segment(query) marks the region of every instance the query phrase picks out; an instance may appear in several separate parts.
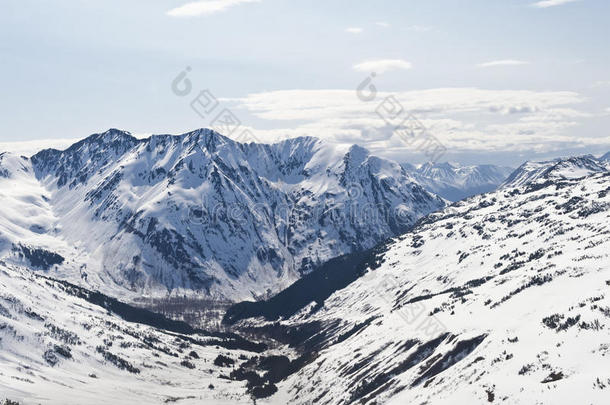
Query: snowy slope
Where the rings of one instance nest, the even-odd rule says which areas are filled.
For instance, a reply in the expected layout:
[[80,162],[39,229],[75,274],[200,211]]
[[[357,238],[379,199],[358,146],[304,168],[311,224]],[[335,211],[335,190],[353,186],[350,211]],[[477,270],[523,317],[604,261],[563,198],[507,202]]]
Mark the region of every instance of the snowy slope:
[[312,303],[294,316],[270,323],[261,318],[241,321],[238,325],[246,329],[274,331],[286,330],[301,338],[300,347],[318,354],[315,360],[279,385],[279,392],[266,403],[319,404],[501,403],[520,404],[606,404],[610,395],[610,370],[607,366],[610,353],[610,173],[597,173],[585,178],[563,172],[563,178],[509,187],[460,202],[426,218],[411,232],[397,238],[367,259],[362,276],[317,304]]
[[401,164],[406,171],[413,175],[417,182],[429,191],[439,195],[447,200],[455,202],[474,195],[492,191],[496,189],[513,171],[513,168],[490,165],[480,165],[466,166],[450,163],[426,163],[417,168],[408,164]]
[[314,138],[296,138],[272,145],[238,143],[210,130],[198,130],[180,136],[158,135],[139,140],[124,131],[110,130],[82,140],[64,151],[44,150],[29,159],[5,154],[0,162],[1,202],[10,209],[0,214],[0,224],[3,228],[1,254],[9,262],[48,270],[51,275],[128,299],[139,294],[162,295],[169,292],[205,294],[213,298],[249,299],[278,291],[330,258],[371,247],[406,230],[420,217],[443,207],[446,201],[422,189],[397,163],[373,156],[360,147],[334,147]]
[[[0,212],[0,251],[5,259],[16,258],[18,262],[25,261],[32,269],[39,270],[55,269],[58,263],[67,268],[73,268],[74,264],[63,259],[69,257],[79,258],[79,250],[73,245],[57,237],[60,232],[59,218],[56,216],[50,201],[50,194],[36,178],[33,168],[29,159],[5,153],[0,155],[0,200],[3,208]],[[81,261],[86,261],[87,257],[80,257]]]
[[[8,252],[0,265],[0,394],[24,404],[80,403],[173,403],[251,404],[255,395],[257,404],[406,404],[415,403],[606,404],[610,388],[610,372],[606,364],[610,351],[610,173],[604,171],[581,177],[581,163],[555,162],[560,175],[546,169],[543,175],[459,202],[419,221],[414,229],[367,252],[349,255],[306,275],[288,290],[290,299],[304,304],[280,319],[249,318],[238,322],[234,329],[259,338],[246,340],[232,334],[215,334],[140,312],[106,297],[50,278],[22,266],[24,261],[35,262],[49,274],[62,274],[88,258],[87,249],[67,243],[64,228],[79,220],[55,194],[58,188],[66,187],[64,194],[82,192],[89,180],[100,175],[106,163],[86,165],[72,174],[76,153],[61,164],[37,167],[38,177],[30,175],[39,162],[3,155],[2,199],[13,211],[30,213],[20,216],[2,215],[2,236]],[[97,199],[96,209],[121,202],[125,192],[112,194],[119,186],[100,187],[111,198]],[[293,177],[296,164],[288,164],[276,189],[291,190],[298,182]],[[360,148],[352,148],[339,165],[372,160]],[[128,173],[122,145],[111,146],[118,168]],[[227,364],[213,364],[221,353],[231,359]],[[133,197],[144,190],[151,192],[148,185],[133,187]],[[393,166],[379,162],[380,171],[387,175]],[[28,240],[33,243],[15,250],[14,244]],[[328,162],[314,154],[308,162]],[[268,164],[257,158],[259,173]],[[262,313],[278,313],[277,308],[263,308]],[[53,252],[58,251],[65,260],[59,264]],[[80,199],[73,197],[74,209],[78,212]],[[359,171],[342,171],[360,179]],[[185,181],[176,173],[174,185]],[[16,180],[28,187],[11,187]],[[295,152],[295,143],[282,146]],[[264,347],[259,341],[272,342],[271,348]]]
[[598,159],[605,166],[607,170],[610,170],[610,152],[609,152]]
[[[232,370],[229,366],[213,364],[221,353],[239,364],[249,358],[259,356],[265,348],[262,344],[247,341],[229,334],[207,334],[202,331],[193,331],[185,324],[163,320],[153,315],[146,316],[136,310],[105,297],[45,278],[26,270],[0,262],[0,402],[7,398],[22,405],[39,404],[99,404],[104,403],[123,404],[146,403],[157,404],[175,402],[182,404],[252,404],[245,383],[221,378]],[[126,317],[140,318],[142,323],[126,322]]]
[[551,161],[539,162],[527,162],[522,165],[510,175],[502,185],[510,187],[518,186],[537,181],[552,181],[557,179],[574,178],[581,178],[596,173],[606,172],[608,169],[602,160],[597,159],[591,155],[586,155],[567,158],[559,158]]

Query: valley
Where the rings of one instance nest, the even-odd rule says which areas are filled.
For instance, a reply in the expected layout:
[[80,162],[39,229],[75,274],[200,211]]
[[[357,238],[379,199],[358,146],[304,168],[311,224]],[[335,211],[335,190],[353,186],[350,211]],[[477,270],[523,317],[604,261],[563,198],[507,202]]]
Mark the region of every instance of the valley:
[[[360,181],[358,201],[379,198],[388,208],[403,204],[424,209],[409,219],[407,228],[394,230],[389,220],[370,242],[335,251],[322,263],[294,274],[288,288],[266,291],[270,279],[251,291],[247,301],[239,302],[244,295],[213,294],[235,288],[244,279],[227,275],[228,284],[202,290],[189,278],[186,264],[203,263],[195,241],[205,241],[231,227],[230,221],[201,239],[191,232],[195,223],[181,220],[189,201],[173,197],[191,190],[184,184],[206,188],[215,181],[198,178],[198,165],[189,170],[188,156],[199,156],[202,150],[189,145],[192,155],[181,157],[160,183],[122,184],[142,176],[127,177],[126,162],[132,161],[161,139],[134,141],[116,133],[105,133],[62,152],[45,152],[31,159],[2,155],[2,199],[7,208],[1,221],[3,256],[0,261],[0,393],[18,403],[93,403],[99,392],[114,403],[322,404],[433,403],[478,402],[549,403],[586,396],[594,403],[602,403],[610,388],[610,376],[603,364],[610,351],[610,270],[607,265],[610,239],[610,172],[605,160],[586,156],[523,164],[493,191],[451,203],[423,189],[400,165],[375,159],[354,147],[339,161],[339,173]],[[130,263],[158,281],[174,279],[180,286],[161,293],[127,283],[124,260],[135,255],[147,258]],[[353,223],[323,221],[313,222],[342,236],[317,230],[311,244],[351,240],[367,230]],[[164,257],[168,266],[175,260],[182,263],[169,274],[159,273],[160,268],[145,270],[152,257]],[[298,235],[307,234],[304,222],[288,230],[295,235],[284,248],[297,258]],[[116,254],[96,263],[96,253],[87,249],[105,238],[104,249],[116,247]],[[266,263],[287,263],[278,255],[261,255],[259,248],[247,253]],[[225,181],[239,179],[225,175],[220,195],[246,196]],[[88,159],[74,162],[61,157],[86,146]],[[193,135],[163,141],[163,146],[188,145]],[[266,228],[270,218],[260,220],[264,229],[250,228],[257,234],[278,233],[278,227]],[[276,183],[265,196],[295,188]],[[281,273],[293,274],[280,265],[272,282],[282,286]],[[287,172],[299,179],[305,169],[295,163]],[[81,244],[67,235],[80,225]],[[136,244],[117,243],[122,238],[139,238]],[[229,142],[211,132],[209,142]],[[341,184],[340,176],[325,171],[327,177]],[[262,192],[260,176],[252,193]],[[387,179],[390,168],[401,181]],[[355,176],[374,170],[378,177]],[[250,154],[243,144],[229,145]],[[162,234],[170,242],[156,245]],[[111,259],[117,260],[112,269],[106,269]],[[233,228],[232,236],[244,240]]]

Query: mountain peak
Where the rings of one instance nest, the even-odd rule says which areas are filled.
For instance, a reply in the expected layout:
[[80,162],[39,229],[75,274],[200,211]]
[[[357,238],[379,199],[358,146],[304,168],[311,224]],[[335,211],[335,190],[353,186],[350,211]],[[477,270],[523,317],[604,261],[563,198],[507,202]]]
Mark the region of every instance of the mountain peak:
[[227,141],[236,142],[231,139],[223,135],[212,129],[206,128],[200,128],[177,136],[191,139],[192,138],[201,140],[202,139],[211,139]]
[[349,149],[346,156],[350,161],[350,162],[354,164],[358,163],[362,163],[371,153],[365,148],[358,145],[354,144]]
[[427,162],[422,165],[418,170],[419,173],[424,176],[439,180],[444,179],[442,180],[454,179],[456,175],[456,167],[447,162],[445,163],[437,163]]
[[[92,259],[88,265],[88,282],[98,288],[106,286],[104,279],[109,273],[112,283],[107,288],[160,294],[179,289],[232,299],[246,299],[287,285],[326,260],[358,250],[365,250],[407,229],[422,216],[446,206],[443,200],[419,187],[392,161],[375,157],[362,147],[337,145],[312,137],[291,138],[274,144],[239,143],[210,129],[201,128],[179,135],[153,135],[145,139],[136,139],[127,132],[114,129],[89,136],[64,151],[50,151],[34,155],[30,182],[46,187],[50,196],[48,202],[61,225],[62,236],[87,242],[86,251],[95,251],[100,246],[113,253],[112,268],[106,267],[105,257]],[[374,215],[375,221],[361,222],[357,214]],[[400,216],[394,214],[400,206]]]
[[504,187],[516,187],[542,180],[563,179],[572,179],[585,177],[595,173],[608,171],[597,158],[591,155],[583,155],[538,162],[526,162],[513,172],[502,185]]
[[137,140],[130,132],[114,128],[111,128],[106,131],[101,133],[96,133],[91,135],[79,142],[72,146],[78,145],[80,142],[87,143],[91,143],[93,142],[105,144],[109,144],[117,142],[131,141],[135,141]]
[[44,150],[33,156],[33,158],[45,155],[52,155],[57,153],[55,152],[69,153],[81,153],[84,149],[93,150],[98,150],[111,149],[116,150],[129,148],[139,142],[130,132],[112,128],[104,132],[93,134],[75,143],[63,151],[57,151],[53,149]]
[[449,162],[441,163],[437,163],[427,162],[418,167],[412,165],[404,164],[401,166],[416,179],[421,184],[428,190],[433,192],[450,201],[457,201],[474,195],[488,192],[496,189],[498,185],[502,183],[512,171],[511,168],[489,165],[485,165],[463,166],[458,163]]

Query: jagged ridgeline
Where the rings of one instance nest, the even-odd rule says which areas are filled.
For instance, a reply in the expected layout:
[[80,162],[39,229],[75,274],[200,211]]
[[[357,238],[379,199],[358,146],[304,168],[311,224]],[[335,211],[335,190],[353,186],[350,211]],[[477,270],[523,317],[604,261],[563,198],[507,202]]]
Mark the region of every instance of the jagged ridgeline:
[[[213,332],[136,307],[104,293],[53,277],[79,265],[80,246],[67,244],[62,238],[70,223],[59,220],[53,205],[59,202],[55,176],[37,178],[27,160],[3,157],[3,167],[10,168],[7,179],[26,185],[26,190],[4,187],[7,201],[3,226],[2,245],[7,253],[0,265],[0,394],[23,403],[94,403],[100,398],[113,403],[252,404],[326,404],[330,405],[430,403],[439,404],[504,402],[519,403],[605,403],[610,383],[607,366],[610,310],[609,292],[610,174],[591,165],[587,157],[524,165],[513,179],[496,191],[461,201],[418,220],[408,231],[371,249],[339,256],[314,269],[284,291],[262,302],[233,305],[225,317],[227,332]],[[32,260],[50,264],[49,270],[32,271]],[[192,296],[158,305],[185,305]],[[90,224],[102,226],[115,221],[90,219]],[[68,181],[59,190],[79,190]],[[159,218],[156,226],[171,223]],[[85,275],[91,269],[75,267]]]
[[[5,154],[0,162],[4,174],[1,180],[7,187],[22,187],[23,193],[6,196],[6,204],[14,210],[5,213],[4,218],[14,232],[4,235],[3,255],[52,272],[56,276],[116,295],[145,294],[157,296],[169,293],[203,295],[211,298],[237,300],[259,298],[277,292],[332,258],[369,249],[388,238],[404,232],[419,218],[445,206],[445,201],[424,189],[397,163],[370,155],[364,148],[331,145],[311,137],[296,138],[273,144],[239,143],[210,130],[202,129],[178,136],[156,135],[139,140],[126,132],[113,129],[87,138],[62,151],[50,149],[39,152],[29,159]],[[25,219],[17,211],[28,209],[33,215]],[[8,248],[23,245],[18,252]]]
[[[403,404],[510,403],[521,404],[606,403],[610,387],[610,374],[606,365],[610,350],[610,173],[585,156],[523,166],[516,185],[509,183],[494,192],[467,199],[422,219],[412,230],[396,238],[368,257],[354,254],[330,262],[271,299],[262,302],[238,304],[229,309],[225,320],[242,330],[267,334],[313,357],[278,386],[276,397],[287,403],[358,404]],[[537,174],[529,176],[526,169],[535,167]],[[247,364],[240,367],[244,373],[249,369]]]

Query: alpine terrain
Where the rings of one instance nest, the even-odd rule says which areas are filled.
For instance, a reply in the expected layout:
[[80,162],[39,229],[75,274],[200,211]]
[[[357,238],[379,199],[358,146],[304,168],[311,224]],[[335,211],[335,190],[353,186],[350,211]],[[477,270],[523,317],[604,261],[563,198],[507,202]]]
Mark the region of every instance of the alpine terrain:
[[361,147],[335,147],[314,138],[295,138],[271,145],[238,143],[211,130],[198,130],[182,135],[155,135],[145,139],[137,139],[126,132],[112,129],[89,137],[62,151],[51,149],[41,151],[30,158],[6,154],[0,156],[0,200],[4,208],[0,216],[0,257],[7,262],[45,271],[48,275],[128,299],[143,295],[192,294],[218,299],[241,300],[264,296],[280,290],[329,259],[348,253],[369,249],[388,238],[406,231],[421,217],[446,206],[445,200],[425,190],[396,163],[373,156]]
[[456,202],[465,198],[495,190],[498,186],[504,182],[514,169],[507,167],[491,165],[478,165],[466,166],[453,163],[426,163],[418,167],[405,163],[401,165],[426,189],[452,202]]
[[[0,397],[22,404],[62,404],[103,403],[328,404],[582,403],[605,404],[610,392],[610,372],[606,365],[610,350],[610,172],[603,159],[585,156],[522,165],[496,190],[447,205],[445,200],[424,190],[401,165],[372,156],[358,146],[340,150],[313,138],[299,138],[272,145],[240,144],[211,131],[201,130],[179,136],[162,135],[141,140],[113,130],[85,139],[64,151],[46,150],[28,158],[5,154],[0,156],[2,198],[0,284]],[[204,297],[247,298],[225,311],[222,329],[207,329],[131,304],[136,292],[165,293],[173,290]],[[287,221],[278,213],[283,203],[291,209]],[[263,299],[251,300],[281,286],[288,287]]]
[[0,15],[1,53],[0,188],[0,405],[610,405],[610,112],[609,1],[546,0],[462,1],[275,1],[267,0],[53,1],[4,1]]
[[[247,329],[291,336],[291,344],[314,356],[315,360],[278,385],[277,403],[364,404],[382,403],[395,404],[424,403],[436,404],[477,403],[545,404],[576,403],[606,404],[610,391],[610,371],[606,365],[610,350],[610,172],[583,172],[590,162],[588,157],[543,163],[544,173],[516,186],[509,184],[494,192],[470,198],[422,219],[414,229],[382,246],[347,269],[339,262],[335,271],[352,273],[353,277],[332,293],[301,298],[299,308],[285,309],[288,296],[279,295],[266,302],[237,305],[229,311],[225,320]],[[312,274],[291,286],[304,290],[311,278],[317,285],[326,278]]]

